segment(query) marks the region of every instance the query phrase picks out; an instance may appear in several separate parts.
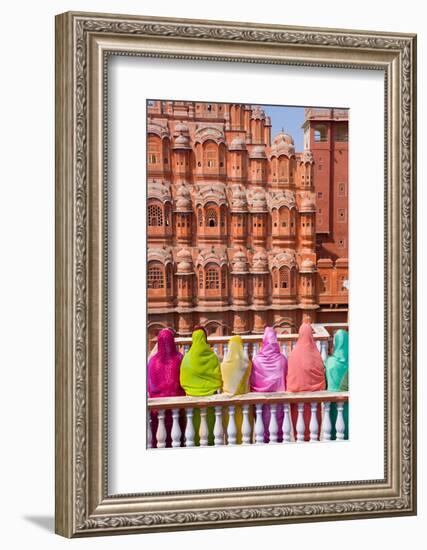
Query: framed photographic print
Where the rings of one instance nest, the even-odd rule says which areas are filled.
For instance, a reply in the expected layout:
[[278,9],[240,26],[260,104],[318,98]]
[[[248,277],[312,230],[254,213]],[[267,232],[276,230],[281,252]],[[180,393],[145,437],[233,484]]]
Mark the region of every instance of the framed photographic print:
[[67,12],[56,18],[56,532],[67,537],[416,514],[415,319],[415,177],[416,39],[415,35]]

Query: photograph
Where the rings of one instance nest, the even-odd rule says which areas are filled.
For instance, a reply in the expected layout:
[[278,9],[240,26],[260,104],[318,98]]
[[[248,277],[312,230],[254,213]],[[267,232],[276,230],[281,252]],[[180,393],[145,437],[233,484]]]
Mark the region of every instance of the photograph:
[[147,101],[146,137],[147,247],[147,447],[157,448],[261,444],[349,440],[349,222],[349,108],[239,104],[151,99]]

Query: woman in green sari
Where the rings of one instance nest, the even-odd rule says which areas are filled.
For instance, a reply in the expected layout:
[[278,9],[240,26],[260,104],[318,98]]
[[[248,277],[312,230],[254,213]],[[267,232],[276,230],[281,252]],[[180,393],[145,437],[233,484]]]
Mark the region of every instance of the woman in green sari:
[[[207,341],[207,336],[204,329],[198,327],[193,331],[192,338],[192,344],[189,350],[184,356],[181,366],[180,373],[180,383],[187,396],[209,396],[221,391],[222,383],[220,364],[218,358],[209,345]],[[214,441],[213,432],[214,424],[215,420],[213,407],[209,407],[207,413],[207,421],[209,434],[208,439],[208,445],[213,445]],[[195,433],[195,445],[199,445],[200,411],[195,408],[193,418]]]
[[[327,384],[327,391],[348,391],[348,332],[339,328],[334,335],[334,348],[333,355],[328,357],[325,364]],[[337,408],[335,403],[331,403],[330,414],[332,427],[331,434],[331,439],[336,439],[336,432],[335,425],[337,417]],[[345,403],[344,408],[345,433],[344,438],[348,440],[348,403]]]

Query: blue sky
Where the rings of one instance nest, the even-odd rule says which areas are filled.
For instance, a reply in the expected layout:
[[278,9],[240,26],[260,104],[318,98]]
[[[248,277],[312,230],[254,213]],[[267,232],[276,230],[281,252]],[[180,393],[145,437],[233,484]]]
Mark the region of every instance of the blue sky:
[[295,144],[295,150],[298,152],[303,151],[303,131],[301,127],[304,120],[304,107],[294,107],[272,106],[263,105],[262,107],[265,111],[267,115],[271,117],[272,127],[271,132],[273,140],[275,135],[284,129],[284,131],[293,137]]

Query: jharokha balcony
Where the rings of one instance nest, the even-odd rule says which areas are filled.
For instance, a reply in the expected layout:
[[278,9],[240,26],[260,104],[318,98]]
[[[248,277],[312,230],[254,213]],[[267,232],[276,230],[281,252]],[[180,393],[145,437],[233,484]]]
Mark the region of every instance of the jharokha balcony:
[[[283,444],[324,441],[343,441],[347,436],[345,406],[349,400],[349,393],[345,391],[292,392],[251,393],[234,396],[219,394],[206,397],[176,397],[148,398],[147,448],[175,448],[180,447],[267,444]],[[329,354],[333,353],[333,338],[335,331],[341,328],[348,331],[348,324],[331,324],[325,325],[313,324],[314,339],[324,362]],[[252,358],[259,350],[262,340],[262,334],[242,335],[245,352]],[[207,340],[221,361],[227,350],[228,336],[209,336]],[[279,334],[278,339],[282,352],[288,356],[298,339],[298,334]],[[189,350],[191,338],[179,337],[175,340],[182,354]]]

